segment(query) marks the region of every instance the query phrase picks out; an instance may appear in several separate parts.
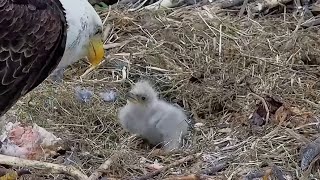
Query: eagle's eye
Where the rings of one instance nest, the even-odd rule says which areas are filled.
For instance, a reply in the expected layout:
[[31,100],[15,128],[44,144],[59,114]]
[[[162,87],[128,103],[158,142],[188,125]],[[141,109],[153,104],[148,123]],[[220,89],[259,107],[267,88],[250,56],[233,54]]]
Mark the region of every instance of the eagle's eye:
[[102,34],[102,29],[98,28],[95,33],[95,35]]

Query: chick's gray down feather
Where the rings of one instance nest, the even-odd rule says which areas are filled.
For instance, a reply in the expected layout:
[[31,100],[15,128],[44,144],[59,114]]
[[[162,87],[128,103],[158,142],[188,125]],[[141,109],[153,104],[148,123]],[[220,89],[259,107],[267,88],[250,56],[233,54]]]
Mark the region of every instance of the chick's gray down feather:
[[119,112],[119,119],[122,126],[128,131],[133,134],[136,134],[147,140],[150,143],[154,145],[163,144],[165,149],[171,151],[169,150],[178,149],[181,145],[181,141],[182,137],[186,135],[188,128],[187,117],[183,111],[183,110],[177,107],[162,100],[158,99],[156,92],[152,88],[146,81],[139,81],[133,88],[130,92],[134,94],[143,95],[148,98],[144,104],[135,103],[128,101],[127,105],[122,108]]

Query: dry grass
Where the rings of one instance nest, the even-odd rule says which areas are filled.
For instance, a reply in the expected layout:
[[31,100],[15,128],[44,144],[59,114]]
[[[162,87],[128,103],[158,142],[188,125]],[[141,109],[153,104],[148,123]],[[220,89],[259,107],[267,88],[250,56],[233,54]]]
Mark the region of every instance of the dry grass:
[[[114,28],[109,34],[107,42],[126,42],[125,45],[106,51],[107,58],[102,67],[80,82],[79,77],[85,70],[85,64],[79,63],[68,70],[66,80],[63,84],[57,85],[46,82],[31,93],[15,106],[14,111],[22,121],[35,122],[65,139],[71,149],[65,156],[65,163],[71,164],[89,174],[114,153],[122,153],[121,158],[113,164],[106,174],[110,177],[126,178],[140,176],[148,171],[141,159],[146,158],[152,161],[157,160],[164,164],[169,164],[185,156],[191,152],[204,152],[206,158],[171,169],[154,178],[157,179],[168,177],[173,172],[184,174],[195,172],[207,166],[211,162],[223,159],[228,163],[228,167],[218,174],[230,179],[237,179],[270,163],[275,164],[295,179],[301,176],[299,168],[299,151],[304,142],[298,139],[300,135],[312,140],[318,135],[318,126],[313,124],[300,127],[302,120],[297,117],[291,117],[287,126],[278,127],[273,123],[269,124],[266,129],[253,129],[249,124],[248,118],[255,109],[258,100],[248,94],[252,91],[261,96],[265,94],[277,95],[293,106],[312,112],[316,115],[320,113],[319,68],[320,43],[319,28],[301,29],[294,31],[299,21],[290,14],[270,15],[256,19],[240,18],[231,13],[214,14],[214,9],[206,8],[182,8],[174,10],[128,13],[122,10],[113,9],[108,16],[108,21]],[[122,129],[117,121],[117,110],[126,103],[123,97],[132,83],[141,78],[146,78],[152,81],[160,92],[160,96],[173,103],[177,103],[185,108],[195,122],[201,122],[206,125],[199,131],[194,131],[190,139],[190,145],[184,153],[163,156],[152,156],[150,147],[139,144],[139,140],[129,139],[130,135]],[[91,102],[86,104],[77,102],[74,97],[74,88],[78,85],[94,89],[96,95]],[[104,103],[96,94],[110,88],[116,89],[120,98],[114,103]],[[122,66],[129,66],[129,80],[117,81],[116,76],[122,77],[121,70]],[[102,20],[109,13],[101,13]],[[289,132],[287,128],[292,129],[296,136]],[[319,178],[315,170],[312,176]],[[61,159],[47,161],[63,162]],[[62,175],[54,177],[61,179]]]

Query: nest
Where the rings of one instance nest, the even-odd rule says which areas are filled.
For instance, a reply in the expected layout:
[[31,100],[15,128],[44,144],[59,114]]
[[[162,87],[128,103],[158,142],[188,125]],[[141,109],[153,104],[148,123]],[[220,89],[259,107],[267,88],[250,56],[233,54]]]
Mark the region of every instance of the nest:
[[[182,174],[193,174],[209,167],[213,162],[222,161],[226,163],[225,167],[214,175],[223,179],[239,179],[253,172],[275,164],[287,176],[296,179],[302,176],[302,172],[299,168],[300,158],[300,150],[306,143],[298,137],[303,137],[311,141],[318,137],[317,116],[320,112],[319,70],[320,42],[318,27],[300,28],[297,18],[289,14],[270,15],[253,19],[236,16],[233,12],[221,11],[217,15],[213,7],[208,6],[199,8],[189,7],[172,10],[130,12],[114,9],[100,13],[103,20],[107,18],[105,22],[106,31],[106,59],[100,68],[80,81],[79,77],[86,69],[84,61],[74,65],[67,71],[66,80],[63,84],[55,84],[48,81],[23,98],[12,110],[21,121],[34,122],[67,141],[70,148],[62,158],[48,159],[46,161],[72,165],[89,175],[111,155],[120,153],[121,157],[113,163],[105,173],[109,177],[123,179],[142,176],[148,171],[142,158],[152,162],[156,160],[162,164],[167,165],[190,154],[202,152],[203,156],[194,162],[182,164],[160,173],[155,179],[163,179],[175,173]],[[185,151],[164,156],[150,156],[151,147],[131,138],[120,126],[117,119],[117,110],[126,103],[123,95],[129,90],[130,84],[142,78],[150,80],[160,93],[161,98],[184,107],[194,123],[204,123],[203,127],[191,133],[188,146]],[[285,103],[302,111],[311,113],[313,118],[304,119],[300,116],[292,116],[286,119],[285,125],[279,125],[274,121],[269,122],[265,128],[253,127],[249,120],[251,114],[255,111],[260,99],[249,95],[253,93],[263,98],[267,95],[280,97]],[[120,96],[114,103],[106,103],[95,97],[88,103],[79,103],[74,97],[74,88],[79,85],[90,88],[97,92],[114,88]],[[45,176],[62,180],[66,175],[45,175],[39,172],[37,179]],[[123,79],[123,67],[126,67],[127,78]],[[310,177],[319,177],[315,170]]]

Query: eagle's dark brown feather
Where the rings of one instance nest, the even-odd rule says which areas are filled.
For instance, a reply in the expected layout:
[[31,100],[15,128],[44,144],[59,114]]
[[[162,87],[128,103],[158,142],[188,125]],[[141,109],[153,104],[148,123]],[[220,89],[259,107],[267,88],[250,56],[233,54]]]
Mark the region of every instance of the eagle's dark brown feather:
[[63,8],[59,0],[0,0],[0,117],[13,106],[19,98],[33,89],[46,79],[49,75],[59,63],[65,50],[67,25]]

